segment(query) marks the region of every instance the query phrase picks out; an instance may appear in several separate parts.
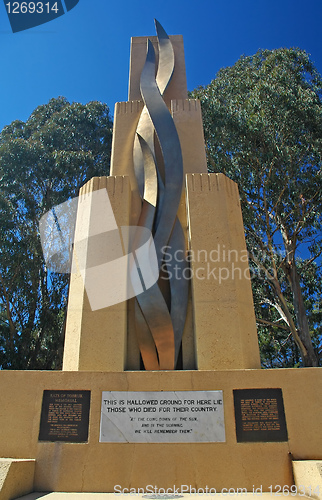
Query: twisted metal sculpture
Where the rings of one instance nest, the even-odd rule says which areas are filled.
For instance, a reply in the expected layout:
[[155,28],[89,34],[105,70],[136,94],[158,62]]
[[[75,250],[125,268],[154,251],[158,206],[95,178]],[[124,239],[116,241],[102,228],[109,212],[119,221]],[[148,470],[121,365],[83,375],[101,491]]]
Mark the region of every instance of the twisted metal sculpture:
[[[152,43],[148,39],[147,56],[140,80],[140,88],[144,106],[137,127],[133,151],[134,169],[142,201],[142,208],[138,224],[151,230],[156,248],[159,272],[159,279],[157,283],[136,297],[135,312],[136,331],[142,359],[146,370],[173,370],[176,366],[180,349],[185,321],[188,297],[188,281],[184,279],[184,270],[187,264],[184,259],[174,262],[178,251],[185,252],[185,240],[182,228],[177,216],[183,185],[183,166],[180,142],[172,116],[162,97],[172,77],[175,63],[174,52],[171,41],[161,25],[155,19],[159,51],[158,69],[156,73],[156,58]],[[176,273],[172,272],[169,268],[175,262]],[[169,258],[164,262],[165,249]]]

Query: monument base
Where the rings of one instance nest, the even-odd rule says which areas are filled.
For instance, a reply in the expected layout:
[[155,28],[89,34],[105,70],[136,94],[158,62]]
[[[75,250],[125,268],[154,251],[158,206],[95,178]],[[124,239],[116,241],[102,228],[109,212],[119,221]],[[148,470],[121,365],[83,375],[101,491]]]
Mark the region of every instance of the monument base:
[[[293,485],[292,460],[322,460],[322,450],[320,420],[322,401],[322,370],[318,368],[299,369],[203,371],[126,372],[120,373],[78,372],[0,371],[1,410],[0,419],[0,457],[35,459],[34,491],[95,492],[116,492],[152,488],[171,488],[185,486],[193,488],[215,488],[217,492],[225,488],[244,488],[248,491],[258,488],[268,492],[273,485]],[[223,391],[223,405],[225,428],[225,442],[135,443],[99,443],[102,391],[218,391]],[[282,389],[288,440],[279,442],[239,442],[237,438],[234,398],[234,390],[259,389]],[[40,423],[44,391],[90,392],[90,408],[87,441],[82,443],[57,441],[39,441]]]
[[33,491],[35,460],[0,458],[0,500],[6,500],[20,497],[25,494]]

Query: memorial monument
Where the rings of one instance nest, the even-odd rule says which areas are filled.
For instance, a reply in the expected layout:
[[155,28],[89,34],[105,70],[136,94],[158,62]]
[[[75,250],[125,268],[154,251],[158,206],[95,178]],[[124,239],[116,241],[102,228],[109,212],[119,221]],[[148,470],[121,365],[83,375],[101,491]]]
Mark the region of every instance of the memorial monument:
[[[168,37],[160,25],[156,23],[160,38],[152,37],[147,44],[146,37],[132,38],[128,102],[116,103],[113,136],[111,174],[108,178],[94,178],[83,187],[80,193],[81,199],[96,190],[107,189],[118,226],[145,226],[153,233],[160,279],[155,285],[137,296],[131,302],[93,311],[86,297],[86,272],[91,278],[93,272],[92,255],[99,254],[102,237],[93,241],[90,223],[85,231],[83,222],[77,225],[75,240],[89,242],[82,256],[84,276],[76,273],[72,275],[63,366],[64,370],[124,371],[140,369],[140,353],[146,370],[174,369],[178,362],[179,353],[181,368],[189,369],[260,368],[260,362],[246,248],[237,185],[222,174],[208,174],[206,161],[200,103],[187,97],[183,43],[181,36]],[[97,264],[98,273],[94,280],[95,293],[99,288],[98,279],[102,279],[102,288],[109,280],[110,267],[105,269],[100,260]],[[97,212],[94,196],[87,209],[92,214]],[[95,230],[105,232],[103,214],[97,214],[103,228]],[[110,327],[112,321],[117,330],[112,335]]]
[[322,401],[322,371],[318,368],[261,370],[246,247],[237,185],[222,174],[207,174],[200,103],[187,97],[183,43],[182,36],[168,36],[156,21],[157,36],[133,38],[131,46],[129,101],[116,103],[110,177],[92,178],[80,191],[75,236],[63,365],[62,372],[0,371],[1,408],[0,418],[0,492],[0,499],[14,498],[28,491],[186,493],[244,492],[277,494],[293,487],[294,494],[319,497],[319,464],[322,459],[320,420]]

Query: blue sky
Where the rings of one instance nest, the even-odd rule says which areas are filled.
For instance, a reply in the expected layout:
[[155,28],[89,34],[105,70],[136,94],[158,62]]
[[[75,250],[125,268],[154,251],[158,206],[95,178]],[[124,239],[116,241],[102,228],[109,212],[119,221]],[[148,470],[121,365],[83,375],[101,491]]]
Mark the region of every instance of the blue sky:
[[322,0],[201,0],[197,1],[183,0],[79,0],[78,5],[65,15],[44,25],[17,33],[12,33],[4,4],[0,2],[0,38],[1,60],[0,97],[0,130],[7,124],[16,119],[26,120],[37,106],[48,102],[50,98],[63,95],[70,101],[86,102],[97,100],[108,103],[113,115],[115,101],[127,101],[127,93],[130,40],[131,36],[155,35],[153,17],[158,19],[169,34],[182,34],[184,38],[188,89],[210,83],[220,68],[234,64],[241,54],[251,55],[259,49],[297,46],[309,52],[318,70],[322,74],[322,51],[321,36]]

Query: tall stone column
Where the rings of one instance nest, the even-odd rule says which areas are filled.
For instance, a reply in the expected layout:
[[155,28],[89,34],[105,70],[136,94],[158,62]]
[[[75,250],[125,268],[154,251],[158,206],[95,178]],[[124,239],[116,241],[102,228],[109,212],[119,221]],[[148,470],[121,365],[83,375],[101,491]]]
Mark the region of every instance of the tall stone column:
[[[101,243],[106,234],[104,230],[104,213],[98,213],[92,194],[99,190],[107,190],[116,221],[118,227],[129,225],[129,221],[131,209],[131,198],[129,178],[121,176],[114,176],[110,177],[99,177],[93,178],[82,187],[80,191],[78,214],[75,231],[75,241],[83,241],[86,245],[83,254],[83,272],[77,270],[77,255],[74,253],[73,271],[71,278],[69,294],[63,364],[63,370],[70,371],[124,371],[126,362],[127,312],[126,302],[122,302],[103,308],[92,310],[85,284],[86,276],[92,269],[90,261],[97,258],[98,262],[105,262],[111,259],[111,249],[102,247]],[[86,211],[81,209],[81,203],[86,203]],[[97,289],[97,295],[103,292]],[[102,234],[103,238],[99,238]]]
[[259,352],[245,238],[237,184],[222,174],[187,174],[186,179],[189,243],[191,255],[193,325],[196,352],[197,368],[203,370],[215,370],[253,368],[260,368]]

